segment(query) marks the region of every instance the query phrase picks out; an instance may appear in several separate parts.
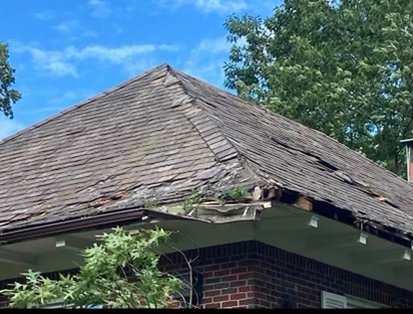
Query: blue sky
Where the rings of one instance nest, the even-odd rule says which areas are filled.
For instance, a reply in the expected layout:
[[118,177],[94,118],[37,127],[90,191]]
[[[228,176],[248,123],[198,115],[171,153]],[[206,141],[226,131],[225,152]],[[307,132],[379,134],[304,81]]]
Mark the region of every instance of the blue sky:
[[230,47],[225,38],[227,34],[223,24],[227,16],[233,13],[240,15],[247,13],[254,15],[268,16],[281,1],[277,0],[63,0],[56,1],[47,0],[14,0],[1,2],[0,41],[9,43],[10,62],[16,70],[16,87],[24,97],[13,107],[15,118],[10,120],[0,116],[0,139],[46,118],[104,90],[116,85],[160,63],[168,63],[172,66],[223,88],[224,77],[222,67],[228,56]]

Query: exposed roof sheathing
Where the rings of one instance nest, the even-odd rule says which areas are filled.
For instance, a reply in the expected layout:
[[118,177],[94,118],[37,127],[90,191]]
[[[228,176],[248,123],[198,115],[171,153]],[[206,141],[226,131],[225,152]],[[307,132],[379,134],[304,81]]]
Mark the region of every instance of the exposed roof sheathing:
[[216,192],[235,186],[262,186],[271,182],[281,189],[297,192],[309,199],[344,210],[363,223],[385,228],[397,234],[411,237],[413,230],[413,189],[406,181],[327,136],[276,114],[267,111],[208,84],[173,69],[166,65],[161,65],[109,91],[105,92],[54,117],[0,142],[0,228],[4,231],[25,226],[95,215],[104,212],[144,206],[148,202],[163,204],[180,202],[194,191]]

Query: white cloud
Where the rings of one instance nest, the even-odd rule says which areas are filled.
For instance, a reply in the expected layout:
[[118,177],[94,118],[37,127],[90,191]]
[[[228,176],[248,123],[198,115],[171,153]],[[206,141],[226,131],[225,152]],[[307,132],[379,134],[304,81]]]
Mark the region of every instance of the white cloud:
[[162,44],[158,46],[158,49],[162,51],[171,52],[176,52],[180,50],[181,48],[181,46],[179,45]]
[[22,125],[14,120],[10,120],[10,119],[4,117],[0,117],[0,140],[15,133],[23,128],[23,125]]
[[82,24],[77,19],[73,19],[71,20],[61,21],[60,23],[52,27],[55,29],[63,33],[67,41],[78,41],[81,39],[88,38],[93,38],[97,37],[97,32],[93,30],[88,29],[82,26]]
[[84,59],[89,58],[94,58],[103,61],[107,61],[118,64],[125,62],[126,59],[142,54],[153,52],[157,49],[157,46],[152,44],[144,44],[142,45],[127,45],[115,48],[112,48],[99,45],[94,45],[88,46],[82,49],[77,49],[73,47],[69,47],[65,49],[64,55],[68,58]]
[[35,13],[35,16],[37,19],[47,21],[52,20],[56,18],[56,16],[54,12],[50,10],[46,10],[41,12]]
[[81,27],[79,21],[75,20],[68,20],[70,21],[65,21],[58,24],[55,28],[60,31],[66,33],[72,33],[73,31],[81,29]]
[[77,69],[75,65],[67,61],[62,53],[55,51],[47,51],[36,48],[27,48],[27,49],[33,57],[33,61],[35,65],[39,70],[43,71],[47,74],[60,77],[69,75],[74,77],[78,77]]
[[177,8],[182,6],[186,6],[190,5],[194,6],[198,9],[207,13],[215,12],[221,14],[225,14],[238,12],[244,10],[248,8],[248,3],[244,0],[155,0],[160,2],[163,6],[171,6]]
[[108,4],[103,0],[89,0],[88,3],[92,10],[91,14],[93,17],[100,18],[104,18],[108,17],[111,12],[111,10]]
[[17,43],[13,43],[13,51],[17,53],[28,53],[32,56],[35,67],[45,74],[59,77],[66,76],[78,77],[78,62],[86,60],[95,60],[108,63],[122,65],[125,70],[129,73],[133,72],[137,69],[142,69],[137,65],[142,64],[141,58],[146,57],[146,61],[149,55],[158,51],[174,52],[179,50],[180,46],[174,45],[162,44],[158,45],[154,44],[144,44],[126,45],[118,47],[110,47],[99,45],[90,45],[83,48],[78,48],[73,46],[69,46],[60,51],[56,50],[43,50],[37,47],[27,46]]

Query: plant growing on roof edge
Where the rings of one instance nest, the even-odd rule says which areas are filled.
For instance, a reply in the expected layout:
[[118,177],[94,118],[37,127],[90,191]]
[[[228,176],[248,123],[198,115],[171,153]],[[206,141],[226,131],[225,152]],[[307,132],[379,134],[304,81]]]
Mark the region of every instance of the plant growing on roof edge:
[[156,208],[160,206],[158,202],[155,200],[146,200],[144,204],[144,208],[151,209],[152,209]]
[[172,294],[177,293],[183,284],[178,278],[162,272],[157,268],[159,256],[156,252],[157,247],[167,241],[170,233],[158,228],[154,229],[144,229],[139,231],[138,235],[132,235],[119,227],[113,229],[113,232],[97,236],[101,243],[96,243],[91,247],[84,250],[83,255],[85,261],[84,265],[80,266],[78,274],[65,276],[61,274],[56,281],[31,270],[24,274],[26,283],[14,283],[10,289],[5,289],[0,292],[9,297],[11,307],[20,308],[27,308],[29,305],[40,308],[57,299],[62,300],[63,304],[69,307],[85,307],[97,305],[102,305],[107,308],[152,308],[163,307],[169,301]]
[[223,204],[229,201],[233,201],[238,202],[243,200],[247,197],[248,193],[247,190],[241,187],[236,187],[220,192],[217,196],[217,201],[221,204]]
[[193,192],[189,197],[185,199],[182,206],[185,213],[187,213],[192,209],[193,205],[199,204],[203,198],[204,196],[205,195],[201,192]]

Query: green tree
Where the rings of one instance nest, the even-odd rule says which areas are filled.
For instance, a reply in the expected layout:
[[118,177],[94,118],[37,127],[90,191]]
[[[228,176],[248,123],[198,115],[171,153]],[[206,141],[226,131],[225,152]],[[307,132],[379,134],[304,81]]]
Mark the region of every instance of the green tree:
[[13,118],[13,113],[11,105],[13,102],[13,104],[21,98],[21,94],[16,90],[9,87],[15,82],[14,74],[15,70],[10,65],[8,61],[9,57],[8,46],[5,44],[0,42],[0,112],[3,112],[6,117]]
[[60,300],[68,307],[79,308],[97,305],[102,305],[106,308],[155,308],[164,306],[170,298],[173,293],[179,292],[182,282],[178,278],[162,272],[158,268],[159,255],[156,251],[158,246],[166,242],[169,234],[162,229],[142,230],[133,235],[121,228],[115,228],[112,233],[105,233],[97,237],[102,240],[83,252],[84,260],[84,265],[80,266],[79,271],[76,275],[69,275],[65,276],[61,274],[59,279],[53,280],[31,270],[25,273],[25,283],[15,282],[10,289],[5,289],[0,292],[10,298],[11,306],[18,308],[26,308],[30,305],[39,308],[46,307],[51,301]]
[[233,45],[228,61],[225,65],[226,86],[236,90],[238,94],[298,122],[321,131],[360,152],[398,174],[404,173],[404,151],[398,140],[412,136],[413,109],[413,1],[397,0],[345,0],[339,1],[317,0],[285,0],[283,5],[275,9],[273,15],[265,19],[247,15],[240,17],[230,15],[225,24],[228,31],[228,39]]

